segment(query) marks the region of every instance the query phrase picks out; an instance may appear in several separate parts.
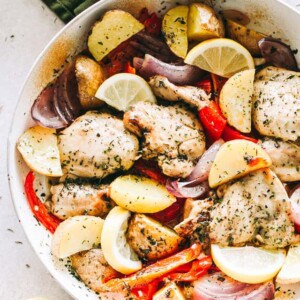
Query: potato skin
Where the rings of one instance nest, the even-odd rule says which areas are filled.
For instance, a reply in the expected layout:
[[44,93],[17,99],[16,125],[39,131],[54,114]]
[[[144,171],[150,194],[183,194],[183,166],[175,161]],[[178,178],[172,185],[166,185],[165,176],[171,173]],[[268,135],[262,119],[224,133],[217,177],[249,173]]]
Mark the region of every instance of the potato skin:
[[78,96],[81,104],[84,109],[92,109],[101,106],[104,102],[96,98],[95,95],[96,91],[106,78],[105,72],[99,64],[93,60],[83,55],[78,55],[75,61],[75,73],[78,85]]
[[259,49],[258,45],[258,41],[267,36],[263,34],[250,29],[242,25],[231,20],[226,20],[226,30],[229,37],[230,38],[238,42],[242,45],[253,55],[261,55],[260,49]]
[[188,32],[187,32],[189,40],[198,41],[203,41],[208,39],[215,38],[224,37],[224,26],[222,20],[216,14],[214,10],[210,7],[204,4],[200,3],[194,3],[190,5],[188,19]]
[[141,259],[148,260],[154,260],[159,259],[174,253],[178,250],[181,240],[181,238],[171,229],[161,224],[155,220],[143,214],[135,214],[131,220],[128,227],[127,236],[127,241],[132,248],[137,254]]

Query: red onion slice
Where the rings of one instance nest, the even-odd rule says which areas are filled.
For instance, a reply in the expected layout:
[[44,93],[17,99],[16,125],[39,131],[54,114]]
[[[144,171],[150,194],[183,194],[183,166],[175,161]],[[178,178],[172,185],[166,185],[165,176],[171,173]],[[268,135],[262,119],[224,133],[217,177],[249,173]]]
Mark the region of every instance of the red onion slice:
[[57,129],[66,127],[67,123],[59,116],[54,108],[53,100],[55,85],[52,84],[47,86],[40,94],[35,101],[31,109],[31,113],[32,119],[36,121],[39,125],[50,128],[55,128]]
[[204,181],[196,185],[192,185],[191,182],[181,182],[178,180],[173,181],[169,180],[168,180],[166,184],[166,187],[171,194],[178,198],[198,198],[206,194],[210,189],[207,181]]
[[274,299],[275,290],[273,282],[268,282],[260,284],[249,284],[238,282],[231,278],[220,272],[209,274],[205,275],[198,280],[194,282],[193,299],[202,300],[212,300],[216,299],[221,300],[233,300],[231,299],[240,300],[269,300]]
[[170,64],[162,61],[148,54],[146,54],[144,59],[138,58],[134,58],[133,63],[134,66],[137,70],[138,74],[147,80],[151,77],[157,75],[161,75],[167,77],[169,81],[175,84],[184,85],[189,85],[194,83],[200,80],[202,76],[206,73],[197,67],[185,64],[180,65]]
[[276,67],[286,68],[287,69],[297,71],[298,69],[297,63],[294,55],[290,47],[286,44],[276,39],[269,37],[268,38],[264,38],[259,41],[258,44],[259,47],[262,55],[266,60],[269,63]]
[[203,182],[201,181],[207,180],[212,164],[216,156],[216,155],[220,148],[224,143],[223,139],[219,139],[210,146],[204,153],[201,157],[197,164],[192,172],[186,180],[187,181],[193,181],[197,180],[198,183]]

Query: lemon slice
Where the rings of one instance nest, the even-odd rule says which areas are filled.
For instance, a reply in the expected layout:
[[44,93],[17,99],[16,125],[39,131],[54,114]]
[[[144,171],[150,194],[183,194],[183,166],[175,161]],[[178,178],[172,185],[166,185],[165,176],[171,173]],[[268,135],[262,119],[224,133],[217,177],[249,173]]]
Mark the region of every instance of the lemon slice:
[[102,230],[101,241],[101,245],[103,252],[105,258],[111,267],[123,274],[129,274],[134,272],[142,268],[142,264],[139,260],[137,256],[131,248],[127,242],[126,237],[126,233],[128,226],[128,220],[131,214],[129,211],[122,208],[117,206],[110,211],[105,220]]
[[156,99],[150,87],[146,81],[141,77],[137,75],[133,74],[125,73],[119,73],[105,80],[102,84],[97,91],[95,96],[109,105],[121,111],[125,111],[133,104],[140,101],[146,101],[156,103]]
[[187,55],[185,59],[185,63],[189,64],[194,65],[202,69],[221,76],[229,78],[236,73],[241,71],[249,69],[254,69],[254,62],[252,57],[248,50],[238,43],[230,39],[222,38],[217,38],[205,41],[199,44],[190,50]]
[[57,143],[57,138],[55,129],[46,128],[39,126],[35,126],[30,128],[20,137],[18,141],[17,148],[18,149],[29,168],[40,174],[52,177],[58,177],[63,175],[60,162],[59,151]]
[[229,124],[244,133],[251,133],[251,118],[252,98],[254,87],[254,83],[255,69],[250,70],[245,70],[237,73],[227,80],[222,89],[220,94],[219,103],[221,109]]
[[211,251],[213,260],[219,269],[227,275],[238,281],[252,284],[264,282],[274,278],[283,265],[285,258],[285,249],[269,250],[250,246],[242,247],[229,247],[223,248],[215,244],[211,246]]
[[277,277],[276,282],[280,283],[281,284],[288,284],[295,283],[300,281],[300,244],[296,244],[298,245],[291,245],[288,251],[288,253],[286,259],[282,268]]

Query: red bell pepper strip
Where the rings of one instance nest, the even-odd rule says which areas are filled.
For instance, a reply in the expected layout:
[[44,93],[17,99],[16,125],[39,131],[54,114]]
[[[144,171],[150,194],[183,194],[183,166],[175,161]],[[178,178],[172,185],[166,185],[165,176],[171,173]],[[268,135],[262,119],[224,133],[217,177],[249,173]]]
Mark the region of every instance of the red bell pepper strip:
[[204,90],[207,94],[209,94],[213,92],[213,89],[211,80],[207,78],[208,79],[204,79],[196,83],[195,82],[195,86],[200,88]]
[[158,287],[160,280],[154,280],[146,285],[138,288],[133,288],[131,291],[132,294],[136,296],[139,300],[152,300],[154,295],[158,289]]
[[164,185],[166,184],[167,178],[161,171],[157,164],[153,161],[149,161],[141,159],[139,159],[139,160],[135,162],[133,169],[133,170],[139,174],[144,175]]
[[150,283],[175,270],[179,267],[188,263],[196,259],[200,254],[202,248],[200,244],[196,243],[190,247],[168,257],[160,260],[152,264],[147,266],[139,271],[125,278],[119,278],[110,280],[101,287],[104,292],[114,292],[122,290],[125,286],[131,290],[140,289],[146,286]]
[[212,264],[212,258],[209,256],[201,259],[197,259],[192,262],[192,266],[188,272],[175,272],[168,275],[165,277],[173,281],[187,282],[191,282],[196,280],[200,278],[202,276],[207,273],[207,271],[211,268]]
[[144,24],[144,23],[150,16],[150,15],[147,8],[145,7],[142,9],[141,9],[138,19],[140,22]]
[[135,68],[131,66],[130,62],[128,62],[130,61],[126,62],[124,71],[125,73],[136,74],[136,70]]
[[148,19],[146,21],[145,19],[144,25],[146,30],[149,34],[156,35],[156,36],[160,34],[161,33],[162,21],[156,14],[157,13],[152,13]]
[[139,21],[144,24],[145,28],[146,31],[150,34],[154,35],[158,35],[161,33],[162,21],[157,15],[156,13],[149,14],[149,12],[147,8],[143,8],[140,12],[140,14],[138,18]]
[[46,207],[39,199],[36,195],[33,184],[34,182],[34,174],[31,170],[27,175],[25,181],[24,187],[27,200],[32,211],[37,220],[48,230],[52,233],[54,233],[57,227],[61,222],[61,220],[55,216],[48,212],[47,208]]
[[181,212],[185,202],[185,199],[181,198],[177,198],[177,201],[170,206],[163,210],[156,213],[154,213],[150,214],[150,217],[152,217],[160,222],[165,224],[170,222],[177,218],[180,214],[180,212]]
[[225,127],[227,122],[225,117],[223,116],[219,107],[214,101],[211,101],[209,106],[202,108],[199,112],[199,116],[201,121],[208,136],[208,137],[212,142],[217,140],[220,138]]
[[227,125],[226,125],[222,133],[222,137],[225,141],[229,141],[237,139],[242,139],[250,141],[254,143],[258,143],[258,140],[254,138],[250,137],[247,136],[241,133],[235,129]]

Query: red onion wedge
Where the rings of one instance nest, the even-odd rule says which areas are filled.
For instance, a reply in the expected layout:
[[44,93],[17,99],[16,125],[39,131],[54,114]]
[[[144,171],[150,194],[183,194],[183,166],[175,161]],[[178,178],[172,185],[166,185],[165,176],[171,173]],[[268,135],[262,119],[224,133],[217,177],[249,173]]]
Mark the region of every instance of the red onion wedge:
[[239,282],[231,278],[220,272],[209,274],[205,275],[198,280],[193,283],[194,289],[192,293],[193,295],[193,299],[202,300],[265,300],[269,300],[274,299],[275,291],[273,282],[271,281],[260,284],[248,284]]
[[74,121],[80,114],[82,108],[77,95],[78,88],[75,75],[74,64],[69,64],[63,71],[60,76],[56,79],[55,83],[46,87],[41,93],[35,101],[32,107],[31,112],[32,118],[42,126],[57,129],[66,127]]
[[224,143],[223,139],[218,139],[220,140],[215,141],[204,153],[199,160],[197,164],[192,172],[186,180],[187,181],[193,181],[197,180],[197,182],[201,182],[205,180],[207,180],[212,164],[216,156],[216,155],[220,148]]
[[167,77],[169,81],[175,84],[184,85],[189,85],[194,83],[200,80],[204,76],[205,72],[197,67],[185,64],[177,65],[179,64],[170,64],[162,61],[148,54],[146,54],[144,59],[135,57],[133,61],[133,64],[137,71],[140,76],[147,80],[151,77],[157,75],[161,75]]
[[269,38],[264,38],[259,41],[258,43],[262,56],[266,59],[267,63],[269,63],[276,67],[285,68],[291,70],[298,71],[298,68],[296,60],[294,55],[290,47],[286,44],[276,39],[268,37]]
[[193,185],[193,182],[181,182],[178,180],[173,181],[169,180],[168,180],[166,184],[166,187],[168,191],[176,197],[179,198],[198,198],[206,194],[210,189],[208,183],[208,181],[204,181],[200,183],[197,183]]
[[57,129],[66,127],[67,123],[59,116],[54,108],[54,104],[53,101],[55,85],[52,84],[47,86],[40,94],[35,101],[31,109],[31,113],[32,119],[36,121],[39,125],[50,128],[55,128]]
[[216,155],[220,148],[224,143],[223,139],[219,139],[211,145],[209,149],[204,153],[200,159],[192,172],[188,178],[184,181],[175,180],[175,181],[168,180],[166,186],[169,192],[176,197],[185,198],[198,198],[204,195],[209,191],[209,187],[207,179],[213,162],[216,156]]

